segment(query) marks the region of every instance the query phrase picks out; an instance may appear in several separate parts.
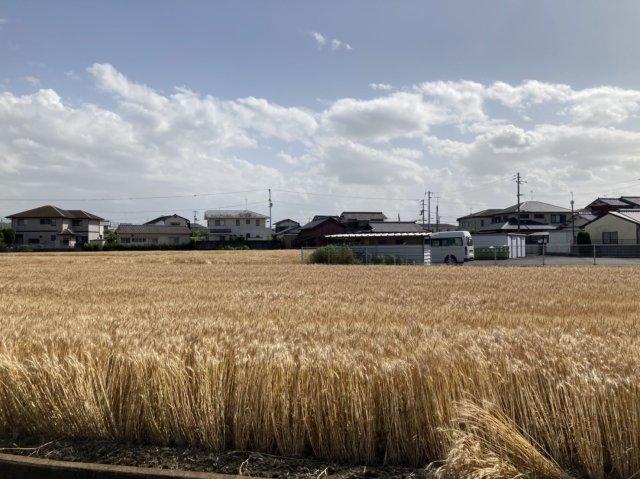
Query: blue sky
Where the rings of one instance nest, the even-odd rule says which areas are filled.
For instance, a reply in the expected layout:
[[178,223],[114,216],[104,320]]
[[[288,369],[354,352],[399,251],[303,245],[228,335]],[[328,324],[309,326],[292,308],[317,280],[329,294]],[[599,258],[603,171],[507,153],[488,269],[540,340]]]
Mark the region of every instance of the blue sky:
[[[471,209],[513,204],[511,176],[517,169],[525,174],[536,199],[566,205],[571,190],[584,205],[596,194],[634,193],[640,147],[636,117],[640,108],[639,3],[635,2],[429,2],[419,1],[237,2],[0,2],[0,129],[0,188],[11,201],[0,201],[0,215],[34,205],[40,199],[148,196],[273,188],[298,192],[276,196],[275,214],[304,220],[316,212],[338,212],[342,209],[383,209],[391,216],[416,217],[416,202],[429,189],[439,194],[445,222]],[[60,206],[91,208],[117,220],[139,221],[159,212],[229,206],[215,198],[114,201],[109,210],[98,200]],[[263,211],[264,193],[228,195],[229,204],[253,203]],[[389,200],[361,200],[339,196],[357,196]]]

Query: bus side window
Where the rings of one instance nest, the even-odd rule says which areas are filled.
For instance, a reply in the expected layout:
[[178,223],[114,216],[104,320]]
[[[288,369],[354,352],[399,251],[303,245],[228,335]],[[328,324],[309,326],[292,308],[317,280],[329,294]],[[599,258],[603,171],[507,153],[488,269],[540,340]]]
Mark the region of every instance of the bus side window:
[[431,242],[431,246],[433,247],[437,247],[441,246],[441,240],[439,239],[432,239]]
[[460,237],[455,237],[454,239],[453,237],[454,245],[457,246],[461,246],[463,245],[462,238]]

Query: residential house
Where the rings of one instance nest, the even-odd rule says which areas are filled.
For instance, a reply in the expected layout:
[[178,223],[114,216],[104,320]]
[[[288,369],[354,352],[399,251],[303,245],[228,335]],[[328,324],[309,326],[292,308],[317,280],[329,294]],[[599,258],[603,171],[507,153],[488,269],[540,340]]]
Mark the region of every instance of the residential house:
[[173,226],[191,227],[191,223],[189,219],[183,217],[176,214],[161,216],[143,224],[148,225]]
[[325,218],[312,221],[300,227],[300,230],[297,236],[297,243],[301,246],[321,246],[327,244],[326,235],[340,234],[346,232],[347,228],[344,224],[333,217],[325,217]]
[[290,219],[285,219],[279,221],[275,223],[275,233],[279,233],[285,230],[296,227],[300,227],[300,223]]
[[566,208],[538,201],[526,201],[520,203],[519,213],[517,204],[504,209],[488,209],[458,218],[459,229],[481,233],[516,232],[527,234],[537,232],[545,232],[562,228],[571,223],[571,210]]
[[115,230],[119,244],[136,246],[143,245],[183,245],[190,243],[191,229],[185,226],[160,225],[154,224],[134,225],[120,224]]
[[101,217],[83,210],[68,210],[50,205],[46,205],[36,208],[7,216],[12,220],[12,227],[15,231],[16,235],[15,241],[17,246],[26,245],[34,247],[58,249],[56,248],[72,248],[90,242],[104,241],[104,229],[109,223]]
[[587,211],[598,216],[603,215],[611,211],[618,211],[621,209],[635,209],[640,208],[640,197],[634,196],[622,196],[618,198],[608,198],[606,197],[598,198],[585,207]]
[[388,218],[381,212],[351,211],[343,211],[339,217],[339,221],[343,223],[346,227],[348,232],[354,232],[362,230],[368,226],[370,222],[379,222],[384,221]]
[[274,233],[274,238],[279,241],[284,248],[292,248],[298,245],[297,239],[300,232],[301,228],[300,226],[294,226],[281,231]]
[[266,226],[266,221],[269,217],[258,213],[246,210],[207,210],[205,216],[209,232],[209,241],[226,241],[238,238],[243,238],[247,241],[270,241],[272,238],[272,232],[270,228]]
[[583,228],[590,236],[592,244],[640,244],[640,209],[619,209],[614,211],[610,211],[585,224]]

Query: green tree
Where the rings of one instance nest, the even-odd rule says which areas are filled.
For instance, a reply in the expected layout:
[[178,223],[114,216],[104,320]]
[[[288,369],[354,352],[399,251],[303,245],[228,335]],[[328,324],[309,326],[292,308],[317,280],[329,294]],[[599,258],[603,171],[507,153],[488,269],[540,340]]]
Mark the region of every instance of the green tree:
[[586,245],[587,245],[591,244],[591,240],[590,235],[589,233],[583,230],[582,230],[577,233],[576,240],[577,244]]
[[105,243],[110,246],[116,245],[118,241],[117,240],[117,236],[115,231],[111,229],[105,229]]
[[7,228],[3,230],[2,231],[3,242],[7,245],[10,246],[14,245],[15,241],[15,231],[11,228]]

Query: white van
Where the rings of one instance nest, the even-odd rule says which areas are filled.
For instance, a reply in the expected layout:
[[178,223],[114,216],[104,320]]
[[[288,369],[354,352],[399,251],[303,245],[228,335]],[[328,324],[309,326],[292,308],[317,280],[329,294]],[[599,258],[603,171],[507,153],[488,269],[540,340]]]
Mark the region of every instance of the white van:
[[440,232],[432,234],[430,238],[431,250],[431,263],[443,263],[450,264],[461,263],[474,260],[474,253],[473,240],[469,231],[449,231],[445,232]]

